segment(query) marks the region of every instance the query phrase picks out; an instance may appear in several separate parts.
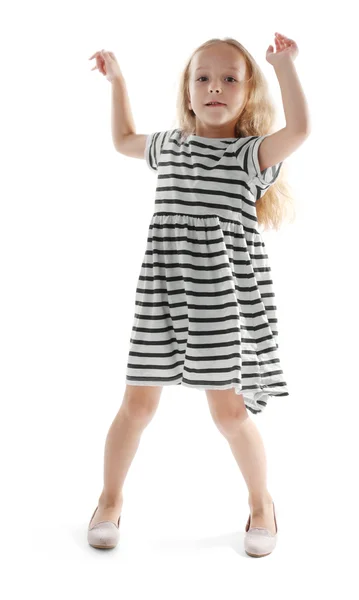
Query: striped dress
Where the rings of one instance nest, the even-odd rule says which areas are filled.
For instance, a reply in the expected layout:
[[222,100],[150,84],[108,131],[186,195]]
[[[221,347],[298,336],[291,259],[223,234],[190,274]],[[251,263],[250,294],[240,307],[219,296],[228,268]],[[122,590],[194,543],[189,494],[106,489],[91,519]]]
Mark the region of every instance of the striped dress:
[[179,128],[147,135],[145,159],[149,169],[157,172],[154,212],[150,222],[146,249],[136,288],[135,311],[129,349],[126,377],[126,384],[154,386],[180,385],[192,388],[222,390],[234,388],[236,394],[242,394],[246,407],[255,414],[263,411],[270,396],[289,396],[278,354],[276,305],[268,257],[258,226],[255,203],[278,177],[282,163],[260,172],[258,153],[260,142],[265,136],[252,136],[240,138],[209,138],[192,134],[186,137]]

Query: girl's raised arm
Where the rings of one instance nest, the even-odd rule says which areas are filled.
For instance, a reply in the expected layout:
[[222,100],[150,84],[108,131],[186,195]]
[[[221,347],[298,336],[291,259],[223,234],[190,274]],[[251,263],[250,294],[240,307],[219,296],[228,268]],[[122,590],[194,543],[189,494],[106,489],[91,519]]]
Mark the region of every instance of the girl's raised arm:
[[136,134],[135,130],[135,126],[132,114],[125,81],[123,76],[112,80],[112,137],[114,145],[117,151],[127,156],[138,158],[144,158],[145,147],[147,135]]
[[125,155],[137,158],[144,158],[147,135],[136,134],[134,120],[132,114],[125,80],[114,53],[102,50],[91,56],[89,60],[96,58],[96,65],[92,70],[98,69],[110,82],[112,86],[112,112],[111,117],[112,137],[114,145],[117,151]]

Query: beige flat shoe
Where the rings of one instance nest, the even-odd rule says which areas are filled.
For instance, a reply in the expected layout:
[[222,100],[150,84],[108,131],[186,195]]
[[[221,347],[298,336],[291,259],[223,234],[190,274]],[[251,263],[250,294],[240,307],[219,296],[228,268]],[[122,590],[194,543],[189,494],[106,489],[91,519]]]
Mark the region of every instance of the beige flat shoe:
[[120,535],[119,531],[119,527],[121,516],[119,516],[117,524],[112,521],[101,521],[90,528],[91,523],[96,512],[99,506],[97,506],[91,518],[89,523],[87,536],[88,542],[92,547],[97,548],[105,549],[114,548],[117,544],[119,540]]
[[244,543],[245,551],[249,556],[256,557],[260,557],[269,555],[272,552],[276,545],[278,528],[276,518],[274,503],[273,504],[274,520],[276,529],[276,533],[274,536],[267,528],[261,527],[256,527],[250,528],[251,515],[249,515],[245,530],[247,533],[245,534]]

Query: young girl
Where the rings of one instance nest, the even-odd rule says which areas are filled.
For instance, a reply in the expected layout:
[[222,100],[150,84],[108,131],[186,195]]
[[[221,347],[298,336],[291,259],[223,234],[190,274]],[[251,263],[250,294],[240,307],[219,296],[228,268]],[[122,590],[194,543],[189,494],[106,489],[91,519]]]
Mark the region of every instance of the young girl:
[[226,438],[247,484],[250,513],[246,526],[245,549],[250,556],[265,556],[275,548],[277,527],[274,504],[266,484],[266,459],[262,439],[247,410],[255,415],[263,411],[270,397],[289,395],[280,362],[275,298],[266,248],[258,229],[259,225],[279,227],[289,198],[286,185],[278,182],[284,160],[302,144],[309,134],[309,117],[305,99],[293,64],[299,50],[294,41],[276,32],[274,45],[267,48],[266,59],[274,67],[281,89],[287,126],[270,134],[275,111],[270,101],[266,81],[252,56],[239,42],[231,38],[209,40],[194,51],[182,73],[178,103],[179,128],[144,135],[136,134],[123,75],[113,53],[103,51],[95,53],[96,67],[112,84],[113,114],[112,123],[114,147],[124,155],[145,159],[149,168],[158,173],[154,213],[150,224],[146,250],[136,289],[136,309],[131,337],[123,402],[108,432],[105,449],[104,486],[88,528],[88,543],[95,548],[113,548],[118,543],[124,481],[139,444],[142,433],[156,412],[163,386],[178,385],[205,390],[211,414],[219,430]]

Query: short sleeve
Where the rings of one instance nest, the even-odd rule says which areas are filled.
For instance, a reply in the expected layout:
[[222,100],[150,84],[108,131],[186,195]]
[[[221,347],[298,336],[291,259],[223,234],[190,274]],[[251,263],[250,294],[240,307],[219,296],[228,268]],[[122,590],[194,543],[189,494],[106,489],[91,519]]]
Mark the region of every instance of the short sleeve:
[[236,152],[237,157],[248,178],[248,183],[253,193],[257,199],[261,197],[268,188],[278,179],[283,162],[280,162],[262,171],[261,172],[258,157],[259,146],[262,140],[270,134],[260,136],[241,138],[239,146]]
[[156,132],[152,133],[147,136],[145,148],[145,159],[148,166],[151,170],[157,171],[162,151],[165,149],[166,145],[170,139],[172,132],[177,130],[169,130],[165,131]]

